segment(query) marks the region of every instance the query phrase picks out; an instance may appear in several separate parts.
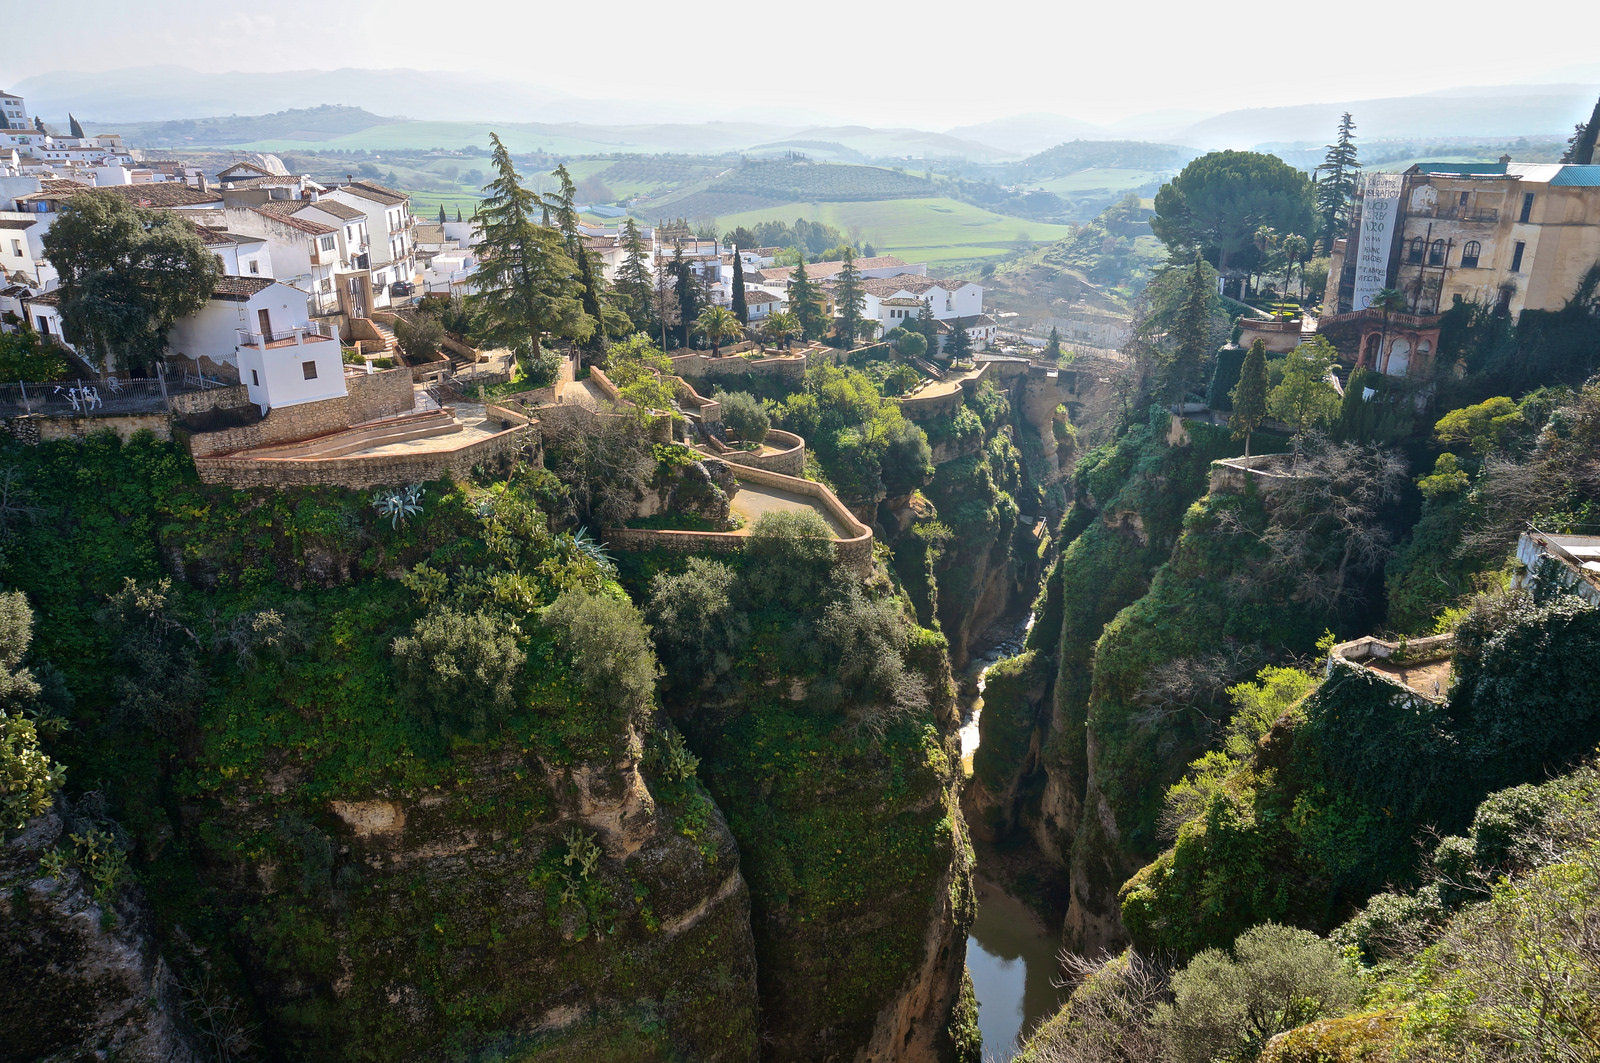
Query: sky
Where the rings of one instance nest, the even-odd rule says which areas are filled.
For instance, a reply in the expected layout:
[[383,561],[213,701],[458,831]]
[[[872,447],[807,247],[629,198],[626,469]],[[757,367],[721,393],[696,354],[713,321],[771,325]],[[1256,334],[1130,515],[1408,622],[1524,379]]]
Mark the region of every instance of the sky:
[[[1600,79],[1600,5],[1590,0],[1537,0],[1538,32],[1516,32],[1524,17],[1482,0],[1460,0],[1445,11],[1407,2],[1338,6],[1266,2],[1132,4],[1003,0],[890,4],[845,0],[748,4],[610,0],[604,4],[479,0],[342,0],[338,3],[199,4],[181,0],[0,0],[5,24],[26,25],[26,47],[0,49],[0,86],[53,71],[177,64],[208,72],[399,67],[462,72],[525,81],[571,96],[686,105],[703,115],[785,111],[833,120],[940,128],[1016,114],[1044,111],[1100,123],[1145,113],[1192,112],[1403,95],[1472,85]],[[392,102],[379,113],[410,113]]]

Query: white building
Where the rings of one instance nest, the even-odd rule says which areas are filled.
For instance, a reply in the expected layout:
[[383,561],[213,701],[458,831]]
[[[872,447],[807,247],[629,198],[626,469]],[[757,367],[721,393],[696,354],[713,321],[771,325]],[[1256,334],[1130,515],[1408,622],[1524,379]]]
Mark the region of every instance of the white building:
[[228,232],[265,238],[272,266],[271,276],[300,288],[311,295],[318,312],[331,312],[338,307],[335,274],[348,271],[348,260],[341,259],[343,228],[309,216],[300,216],[311,204],[297,200],[280,200],[246,206],[229,206],[221,213]]
[[340,341],[328,324],[310,321],[308,295],[300,289],[265,277],[224,275],[218,282],[211,298],[203,309],[174,325],[167,340],[171,358],[210,372],[221,366],[234,366],[252,401],[265,412],[271,409],[346,395]]
[[200,230],[201,238],[225,275],[262,277],[273,278],[271,259],[266,238],[228,232],[221,229],[202,226]]
[[0,91],[0,128],[11,130],[26,130],[31,128],[31,123],[27,114],[23,98],[10,92]]
[[368,181],[353,181],[328,191],[321,199],[337,201],[365,213],[370,244],[370,264],[375,302],[380,306],[388,304],[391,297],[408,297],[416,278],[414,231],[408,196]]
[[878,322],[880,335],[918,316],[922,305],[927,305],[935,321],[941,323],[940,344],[941,350],[950,327],[964,327],[975,347],[982,349],[995,339],[998,330],[995,321],[984,313],[984,287],[973,282],[933,278],[920,275],[901,275],[892,277],[865,280],[862,285],[864,295],[863,318]]

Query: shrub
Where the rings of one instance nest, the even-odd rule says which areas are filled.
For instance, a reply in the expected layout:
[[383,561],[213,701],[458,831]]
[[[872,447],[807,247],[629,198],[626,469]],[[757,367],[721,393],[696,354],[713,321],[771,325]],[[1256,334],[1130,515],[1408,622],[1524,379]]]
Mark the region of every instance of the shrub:
[[775,511],[761,515],[751,527],[746,551],[752,563],[747,575],[747,590],[752,601],[779,604],[798,611],[806,608],[818,598],[827,582],[834,563],[833,536],[831,529],[821,516],[811,511]]
[[0,709],[0,837],[7,831],[20,829],[30,819],[49,808],[63,780],[64,770],[40,749],[36,725],[32,720]]
[[544,612],[544,621],[553,629],[558,645],[571,659],[571,664],[588,696],[602,706],[615,706],[630,714],[646,707],[652,697],[658,668],[649,633],[637,609],[627,601],[577,588],[563,592]]
[[750,394],[743,392],[725,392],[718,389],[712,397],[721,404],[723,422],[740,440],[758,444],[764,441],[771,425],[771,418],[762,404]]
[[1308,931],[1267,923],[1241,933],[1230,953],[1214,949],[1203,951],[1172,977],[1173,1002],[1156,1009],[1156,1022],[1176,1063],[1212,1063],[1216,1060],[1254,1060],[1271,1036],[1322,1018],[1348,1013],[1360,999],[1359,984],[1335,946]]
[[394,330],[397,342],[410,363],[417,363],[435,360],[445,336],[445,330],[436,318],[429,315],[419,315],[411,319],[397,318]]
[[683,573],[659,572],[651,582],[648,613],[658,652],[672,682],[686,688],[710,686],[729,671],[749,632],[748,617],[732,603],[736,575],[726,564],[702,558],[690,558]]
[[488,612],[465,613],[449,607],[437,607],[414,623],[410,634],[396,639],[392,650],[400,673],[402,694],[423,726],[442,732],[480,740],[497,728],[512,709],[515,685],[526,659],[510,622]]

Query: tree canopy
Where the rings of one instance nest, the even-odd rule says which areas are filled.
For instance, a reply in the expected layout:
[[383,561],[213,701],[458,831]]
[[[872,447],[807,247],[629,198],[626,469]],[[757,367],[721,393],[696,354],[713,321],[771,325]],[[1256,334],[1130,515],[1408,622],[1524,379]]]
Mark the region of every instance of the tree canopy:
[[174,212],[142,209],[113,194],[88,192],[73,196],[43,238],[44,251],[60,275],[60,309],[66,337],[90,358],[98,357],[107,370],[119,367],[136,374],[148,372],[162,357],[171,325],[202,308],[211,296],[221,271],[192,224]]
[[1313,203],[1311,185],[1305,175],[1271,154],[1228,150],[1209,153],[1189,163],[1176,177],[1157,192],[1151,228],[1174,255],[1198,252],[1220,269],[1235,267],[1254,270],[1262,255],[1254,243],[1257,230],[1268,225],[1280,233],[1305,233],[1311,230]]

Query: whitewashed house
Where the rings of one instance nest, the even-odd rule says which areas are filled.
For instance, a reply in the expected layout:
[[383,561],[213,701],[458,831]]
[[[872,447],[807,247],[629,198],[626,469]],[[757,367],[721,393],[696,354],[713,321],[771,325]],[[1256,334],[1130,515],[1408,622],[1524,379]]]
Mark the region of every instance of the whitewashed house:
[[217,228],[201,226],[200,236],[224,275],[245,276],[273,278],[272,265],[267,241],[264,237],[233,233]]
[[265,238],[272,266],[272,276],[300,288],[310,294],[317,312],[332,312],[338,308],[338,296],[335,286],[335,274],[348,270],[348,263],[341,258],[343,227],[300,214],[311,204],[298,200],[264,202],[251,206],[229,206],[222,212],[227,231]]
[[927,305],[935,321],[941,323],[939,345],[942,350],[950,328],[963,327],[976,348],[981,349],[993,341],[997,333],[997,324],[984,313],[984,288],[974,282],[934,278],[918,275],[902,275],[886,278],[866,279],[862,285],[864,296],[863,317],[878,322],[880,335],[917,317],[922,305]]
[[371,182],[353,180],[330,190],[319,199],[337,201],[362,212],[366,217],[370,248],[370,265],[375,305],[386,306],[394,298],[408,297],[416,279],[414,224],[409,205],[409,197],[402,193]]
[[308,294],[292,286],[261,276],[225,276],[219,279],[210,300],[201,310],[174,325],[168,336],[169,361],[212,374],[222,367],[231,367],[246,387],[251,400],[265,412],[271,409],[346,395],[340,342],[336,333],[328,324],[311,320]]

